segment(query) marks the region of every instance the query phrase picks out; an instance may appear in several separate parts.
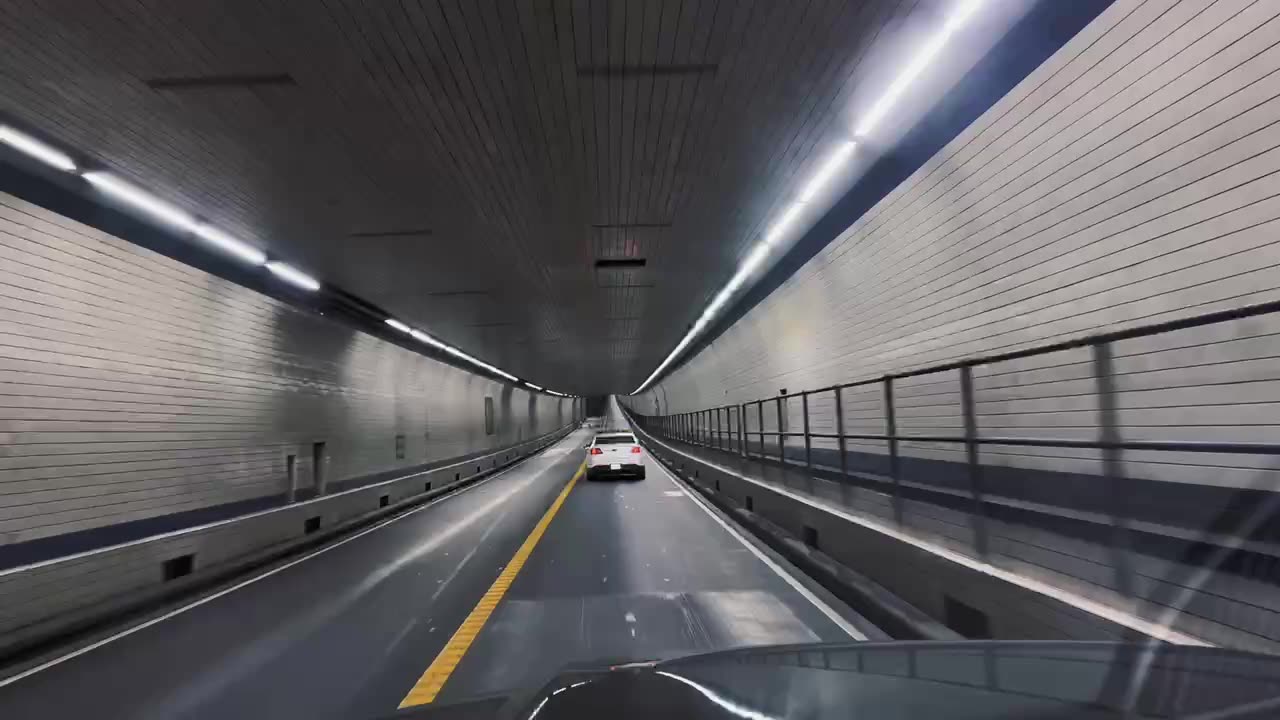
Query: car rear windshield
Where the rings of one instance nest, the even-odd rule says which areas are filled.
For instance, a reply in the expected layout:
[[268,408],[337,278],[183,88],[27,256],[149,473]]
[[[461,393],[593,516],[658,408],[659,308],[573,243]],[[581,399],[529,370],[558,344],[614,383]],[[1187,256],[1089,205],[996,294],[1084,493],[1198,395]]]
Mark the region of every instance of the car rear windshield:
[[609,435],[605,436],[597,436],[595,440],[595,445],[618,444],[635,444],[634,436],[628,435]]

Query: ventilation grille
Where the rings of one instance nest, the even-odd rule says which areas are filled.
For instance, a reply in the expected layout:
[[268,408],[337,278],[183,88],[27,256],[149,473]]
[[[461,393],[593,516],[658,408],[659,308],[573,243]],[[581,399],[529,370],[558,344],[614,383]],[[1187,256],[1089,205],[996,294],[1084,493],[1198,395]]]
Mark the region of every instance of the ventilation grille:
[[646,266],[647,262],[645,258],[607,258],[605,259],[597,259],[594,266],[598,269],[625,269],[642,268]]
[[406,229],[377,230],[349,232],[348,236],[354,238],[387,238],[410,237],[423,237],[433,235],[433,230],[429,228],[408,228]]
[[153,89],[160,90],[214,89],[228,88],[233,89],[244,89],[271,86],[297,86],[295,79],[287,73],[274,73],[272,74],[237,74],[154,78],[146,80],[146,84]]
[[711,63],[700,63],[696,64],[660,64],[648,65],[626,64],[583,65],[577,67],[577,75],[584,77],[654,77],[695,75],[715,73],[718,69],[718,65]]

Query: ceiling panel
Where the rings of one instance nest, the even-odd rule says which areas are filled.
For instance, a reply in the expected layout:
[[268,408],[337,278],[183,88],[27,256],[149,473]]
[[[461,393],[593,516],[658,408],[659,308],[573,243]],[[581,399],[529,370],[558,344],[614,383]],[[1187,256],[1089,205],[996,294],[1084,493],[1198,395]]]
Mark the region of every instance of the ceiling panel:
[[[801,0],[785,3],[742,0],[510,1],[202,0],[31,0],[0,4],[0,110],[245,238],[501,367],[544,386],[581,393],[631,390],[665,357],[814,158],[814,148],[847,130],[847,105],[868,47],[918,9],[915,0]],[[597,260],[644,259],[644,266],[597,266]]]

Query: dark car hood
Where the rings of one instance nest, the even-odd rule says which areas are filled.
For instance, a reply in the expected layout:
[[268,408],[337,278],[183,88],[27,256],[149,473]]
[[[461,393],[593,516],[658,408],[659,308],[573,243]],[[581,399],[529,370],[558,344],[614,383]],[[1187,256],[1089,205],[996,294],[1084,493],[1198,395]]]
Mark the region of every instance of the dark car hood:
[[1041,718],[1182,717],[1213,712],[1223,718],[1280,717],[1280,657],[1215,649],[1126,643],[972,641],[829,644],[741,649],[658,662],[566,669],[535,691],[401,711],[395,718],[436,718],[442,720],[604,718],[611,720],[666,718],[765,720],[772,718],[873,717],[882,720],[913,718]]

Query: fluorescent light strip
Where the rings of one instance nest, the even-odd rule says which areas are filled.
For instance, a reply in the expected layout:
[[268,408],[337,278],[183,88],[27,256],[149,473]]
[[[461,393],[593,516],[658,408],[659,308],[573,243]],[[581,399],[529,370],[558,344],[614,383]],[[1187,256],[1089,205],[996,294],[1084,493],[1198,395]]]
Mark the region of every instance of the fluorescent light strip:
[[972,15],[983,0],[961,0],[940,31],[930,39],[872,107],[857,128],[855,136],[864,137],[870,133],[897,101],[905,90],[938,54],[954,34]]
[[832,178],[845,166],[856,148],[856,141],[844,141],[836,149],[810,180],[798,197],[798,201],[802,203],[811,202],[813,198],[823,191]]
[[514,382],[519,382],[518,378],[494,366],[484,362],[460,350],[438,340],[428,334],[412,328],[397,320],[385,319],[386,324],[403,332],[407,332],[415,339],[468,362],[476,366]]
[[266,263],[266,268],[273,274],[285,281],[307,291],[317,291],[320,287],[320,283],[316,279],[285,263],[276,261]]
[[544,390],[544,388],[535,384],[526,381],[525,384],[529,387],[535,390],[542,391]]
[[75,172],[77,168],[76,163],[66,154],[37,139],[8,126],[0,126],[0,141],[24,154],[56,169],[68,172]]
[[[844,141],[820,167],[802,189],[795,202],[789,205],[760,242],[750,252],[731,279],[707,307],[680,342],[644,382],[633,391],[633,395],[643,392],[713,320],[716,314],[726,306],[733,295],[758,271],[770,254],[772,246],[792,228],[807,205],[820,194],[851,158],[857,146],[856,140]],[[859,125],[855,133],[858,139],[868,134],[892,107],[910,84],[938,54],[954,34],[974,13],[983,0],[960,0],[940,31],[928,41],[907,67],[901,72]]]
[[244,243],[214,227],[201,223],[194,229],[194,234],[220,249],[245,261],[252,265],[259,266],[267,263],[267,257],[265,253]]
[[108,173],[99,171],[85,172],[83,177],[102,192],[155,218],[184,231],[193,232],[198,224],[191,215]]
[[[263,265],[275,276],[297,287],[313,292],[320,289],[321,282],[285,262],[267,260],[265,253],[244,243],[214,227],[198,221],[188,213],[107,172],[91,171],[83,174],[84,178],[96,188],[114,198],[174,227],[192,233],[213,245],[254,265]],[[70,171],[77,167],[70,158],[34,139],[6,126],[0,126],[0,141],[57,167]],[[513,382],[518,382],[518,378],[392,318],[384,319],[384,323],[399,331],[409,333],[412,337]],[[542,390],[539,386],[527,383],[531,387]]]
[[806,206],[805,203],[797,202],[792,204],[785,210],[783,214],[773,225],[765,237],[764,242],[767,245],[774,245],[783,236],[789,231]]

